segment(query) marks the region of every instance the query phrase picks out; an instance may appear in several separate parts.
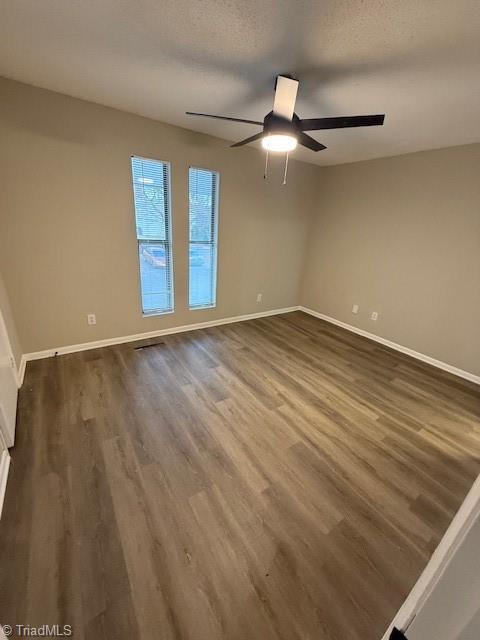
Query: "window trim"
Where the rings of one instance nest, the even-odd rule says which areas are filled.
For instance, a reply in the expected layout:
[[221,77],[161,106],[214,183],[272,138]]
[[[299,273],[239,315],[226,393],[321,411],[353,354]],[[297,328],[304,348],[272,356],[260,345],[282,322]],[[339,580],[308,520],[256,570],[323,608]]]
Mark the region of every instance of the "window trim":
[[[189,165],[187,173],[188,218],[188,249],[187,253],[188,275],[188,285],[187,294],[188,310],[192,311],[212,309],[216,308],[217,304],[218,258],[218,239],[219,217],[220,172],[216,170],[204,167],[200,167],[195,165]],[[213,241],[209,243],[198,241],[190,241],[190,202],[189,198],[190,192],[190,170],[192,169],[209,172],[216,175],[216,183],[214,209],[214,218]],[[214,267],[212,284],[213,302],[208,304],[190,306],[190,263],[189,256],[190,244],[211,244],[214,248]]]
[[[130,177],[132,181],[131,187],[133,204],[135,238],[136,242],[137,268],[138,279],[139,303],[142,318],[149,318],[157,316],[161,316],[175,313],[175,297],[174,274],[173,241],[172,189],[171,186],[171,163],[164,160],[132,154],[130,157]],[[159,240],[139,240],[137,233],[135,194],[133,186],[133,180],[132,159],[136,159],[151,162],[161,163],[167,167],[167,195],[169,223],[166,229],[166,237],[165,241]],[[140,243],[163,243],[169,248],[169,253],[171,292],[171,309],[159,310],[145,311],[143,307],[142,287],[140,257]]]

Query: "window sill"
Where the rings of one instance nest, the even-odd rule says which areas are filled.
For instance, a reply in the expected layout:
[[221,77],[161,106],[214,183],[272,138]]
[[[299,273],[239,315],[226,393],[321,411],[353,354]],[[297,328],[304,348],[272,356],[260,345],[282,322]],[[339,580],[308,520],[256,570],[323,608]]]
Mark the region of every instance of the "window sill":
[[145,318],[155,317],[160,316],[173,314],[175,311],[173,308],[172,310],[164,311],[158,311],[146,313],[142,313],[142,317]]
[[216,308],[216,304],[208,304],[210,305],[205,305],[189,307],[189,311],[203,310],[212,309]]

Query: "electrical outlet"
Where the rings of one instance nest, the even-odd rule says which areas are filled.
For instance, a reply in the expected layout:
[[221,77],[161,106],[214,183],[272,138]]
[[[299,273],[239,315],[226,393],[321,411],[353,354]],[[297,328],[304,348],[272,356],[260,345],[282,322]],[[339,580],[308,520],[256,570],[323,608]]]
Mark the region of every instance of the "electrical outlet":
[[378,317],[378,312],[374,311],[371,314],[370,319],[373,321],[377,321]]
[[88,325],[96,325],[96,315],[92,313],[87,315],[87,319]]
[[352,313],[354,314],[358,314],[359,309],[359,305],[358,304],[354,304],[352,307]]
[[262,301],[262,295],[263,295],[262,293],[258,293],[256,298],[256,302],[259,303],[263,302]]

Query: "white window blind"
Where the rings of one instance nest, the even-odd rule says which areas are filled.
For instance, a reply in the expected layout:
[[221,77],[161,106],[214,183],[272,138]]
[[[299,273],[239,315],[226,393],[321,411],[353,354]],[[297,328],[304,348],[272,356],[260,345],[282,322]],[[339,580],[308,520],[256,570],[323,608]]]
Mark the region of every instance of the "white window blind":
[[198,168],[190,167],[189,173],[189,309],[212,307],[216,306],[217,252],[219,177],[217,172]]
[[138,252],[139,260],[142,310],[145,316],[173,311],[174,306],[173,295],[173,273],[171,231],[170,187],[170,167],[169,163],[133,156],[131,160]]

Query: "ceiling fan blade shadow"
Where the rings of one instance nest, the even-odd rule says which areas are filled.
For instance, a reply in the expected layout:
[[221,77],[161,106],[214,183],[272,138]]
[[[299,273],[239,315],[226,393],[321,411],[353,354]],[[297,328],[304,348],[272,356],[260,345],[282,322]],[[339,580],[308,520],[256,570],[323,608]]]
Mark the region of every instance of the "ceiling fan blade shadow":
[[302,132],[298,132],[297,137],[298,143],[307,148],[315,152],[323,150],[327,148],[327,147],[310,136]]
[[263,131],[243,140],[238,142],[231,145],[229,145],[233,148],[242,146],[260,139],[265,136]]
[[252,124],[256,125],[263,126],[263,121],[257,121],[251,120],[232,117],[216,115],[200,113],[192,112],[186,112],[185,111],[186,115],[190,115],[210,118],[242,123]]
[[377,114],[375,115],[348,116],[307,119],[300,120],[299,125],[302,131],[325,130],[331,129],[346,128],[369,126],[381,126],[384,122],[385,114]]

